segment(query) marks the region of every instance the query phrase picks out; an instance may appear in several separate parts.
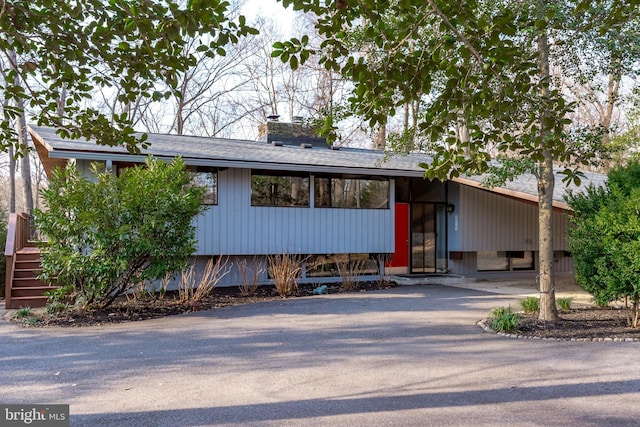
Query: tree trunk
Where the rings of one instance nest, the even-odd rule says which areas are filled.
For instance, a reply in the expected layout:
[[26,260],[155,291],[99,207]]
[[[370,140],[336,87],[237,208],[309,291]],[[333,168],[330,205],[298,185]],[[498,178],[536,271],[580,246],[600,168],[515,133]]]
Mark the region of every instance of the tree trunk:
[[558,321],[558,312],[555,304],[554,273],[553,230],[552,224],[553,208],[553,197],[554,181],[553,162],[551,154],[545,150],[545,159],[544,163],[540,165],[540,171],[538,179],[539,205],[539,279],[540,301],[539,320],[554,322]]
[[9,213],[16,213],[16,183],[15,178],[16,164],[14,148],[12,145],[9,145],[8,153],[9,157],[9,182],[10,190],[9,209]]
[[[553,167],[553,157],[548,145],[553,143],[553,137],[547,128],[549,112],[545,109],[542,113],[540,121],[540,142],[543,147],[544,160],[539,165],[538,187],[539,205],[539,276],[540,297],[539,320],[555,323],[558,319],[558,314],[555,302],[554,277],[553,230],[552,224],[553,212],[553,194],[555,182]],[[538,37],[538,47],[540,71],[540,77],[542,84],[542,100],[548,100],[550,96],[549,83],[549,56],[548,37],[546,31]]]
[[28,145],[29,147],[27,136],[26,121],[23,104],[17,107],[23,111],[20,115],[17,124],[18,141],[20,146],[24,148],[25,151],[21,159],[21,174],[23,185],[23,189],[24,205],[26,212],[30,214],[34,209],[32,184],[30,163],[31,159],[30,153],[28,150]]
[[[28,148],[28,143],[26,123],[26,118],[24,102],[23,98],[17,98],[16,107],[21,111],[16,124],[16,128],[18,139],[18,150],[23,151],[21,162],[21,173],[23,184],[24,208],[30,214],[33,209],[33,199],[30,164],[30,158]],[[17,67],[17,55],[13,52],[9,52],[12,67]],[[21,86],[20,74],[16,72],[14,82],[15,86]]]

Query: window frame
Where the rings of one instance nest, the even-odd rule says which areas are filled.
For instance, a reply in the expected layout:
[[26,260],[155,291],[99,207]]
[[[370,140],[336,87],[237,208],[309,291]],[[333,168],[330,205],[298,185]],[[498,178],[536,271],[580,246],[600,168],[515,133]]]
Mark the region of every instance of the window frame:
[[[188,166],[187,169],[191,175],[191,181],[193,185],[205,188],[205,192],[203,196],[203,200],[202,204],[208,206],[214,206],[218,205],[218,191],[219,169],[215,167],[205,166]],[[198,181],[197,176],[210,173],[213,178],[213,185],[204,185]],[[213,195],[213,201],[207,200],[209,195]]]
[[[535,251],[476,251],[476,271],[481,272],[522,271],[535,271]],[[479,257],[479,253],[494,253],[497,255],[494,259],[497,261],[504,260],[506,263],[506,268],[480,268]],[[528,253],[531,258],[531,262],[530,266],[522,267],[523,266],[515,267],[514,264],[514,259],[527,259]]]
[[[311,192],[311,175],[307,172],[279,171],[256,169],[252,169],[250,182],[251,184],[251,207],[269,207],[306,208],[310,208]],[[273,186],[271,189],[271,195],[269,199],[272,203],[256,203],[260,200],[255,196],[256,194],[254,177],[266,177],[289,178],[289,191],[293,183],[292,178],[300,178],[302,183],[300,190],[304,192],[298,197],[296,203],[285,203],[286,198],[283,195],[282,191],[278,191],[277,187],[277,183],[271,185],[276,185],[276,195],[273,194]]]
[[[343,174],[316,174],[314,177],[314,207],[319,208],[342,209],[370,209],[381,210],[390,209],[391,201],[391,180],[387,177],[380,177],[365,175]],[[358,206],[362,203],[358,203],[356,206],[348,205],[343,202],[342,204],[334,200],[334,180],[352,181],[348,185],[353,185],[360,182],[381,182],[386,183],[386,201],[385,206],[379,207],[370,205],[364,206]],[[362,187],[356,188],[356,201],[362,202]],[[328,202],[320,200],[321,194],[329,195]],[[323,181],[328,183],[328,187],[325,183],[325,192],[319,191]]]

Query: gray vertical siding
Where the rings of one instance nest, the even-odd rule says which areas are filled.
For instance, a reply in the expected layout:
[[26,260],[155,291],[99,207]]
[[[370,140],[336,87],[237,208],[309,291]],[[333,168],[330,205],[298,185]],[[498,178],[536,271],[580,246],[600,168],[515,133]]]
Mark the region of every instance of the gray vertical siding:
[[[518,251],[536,250],[538,246],[538,210],[537,206],[471,187],[452,183],[452,195],[456,205],[455,212],[449,216],[449,250],[470,252],[504,250]],[[568,224],[566,215],[559,212],[554,212],[554,250],[567,250],[566,236]],[[454,231],[454,224],[457,215],[458,231]]]
[[263,207],[251,206],[251,172],[247,169],[227,169],[219,173],[218,182],[218,205],[209,207],[195,222],[198,242],[197,255],[215,255],[219,254],[238,255],[289,253],[320,254],[329,253],[382,253],[393,252],[394,244],[393,209],[355,209],[276,207]]

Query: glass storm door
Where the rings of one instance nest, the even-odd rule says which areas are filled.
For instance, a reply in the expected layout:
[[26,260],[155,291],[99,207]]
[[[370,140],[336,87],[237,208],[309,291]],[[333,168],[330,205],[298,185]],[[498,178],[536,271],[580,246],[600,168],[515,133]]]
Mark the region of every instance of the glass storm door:
[[442,204],[418,203],[411,204],[411,273],[425,273],[446,272],[447,267],[446,248],[446,206]]

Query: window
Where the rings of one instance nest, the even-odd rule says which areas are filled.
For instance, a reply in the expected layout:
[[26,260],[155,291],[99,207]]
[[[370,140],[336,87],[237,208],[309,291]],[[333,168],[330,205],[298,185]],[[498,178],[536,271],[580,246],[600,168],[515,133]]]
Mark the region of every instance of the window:
[[481,251],[477,253],[477,271],[500,271],[523,270],[535,270],[533,251]]
[[302,174],[288,173],[285,175],[277,172],[256,170],[258,171],[252,171],[252,178],[251,183],[252,189],[251,202],[252,206],[269,206],[292,207],[300,206],[309,207],[309,174]]
[[208,167],[198,166],[190,168],[192,175],[192,180],[193,184],[204,188],[205,190],[203,201],[203,205],[215,205],[218,203],[217,198],[217,169]]
[[332,255],[318,255],[310,256],[306,262],[306,277],[338,277],[343,274],[347,274],[352,276],[375,275],[379,274],[378,265],[374,254],[334,254]]
[[351,208],[374,209],[389,209],[389,180],[385,178],[378,179],[370,177],[364,178],[360,177],[340,176],[316,176],[314,179],[314,197],[315,207]]

